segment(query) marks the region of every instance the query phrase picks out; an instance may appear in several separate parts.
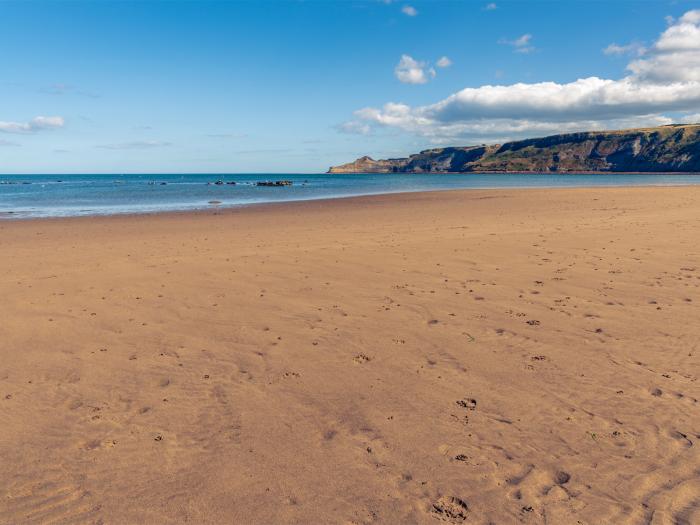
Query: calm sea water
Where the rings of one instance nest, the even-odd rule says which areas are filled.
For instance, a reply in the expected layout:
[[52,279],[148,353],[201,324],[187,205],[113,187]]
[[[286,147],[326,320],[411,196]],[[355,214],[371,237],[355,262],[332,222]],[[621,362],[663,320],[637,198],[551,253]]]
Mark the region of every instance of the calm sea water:
[[[305,174],[222,175],[217,174],[101,175],[0,175],[0,219],[140,213],[236,206],[259,203],[304,200],[415,191],[480,188],[591,187],[604,186],[681,185],[700,184],[700,175],[659,174],[570,174],[566,175],[546,174],[445,174],[423,175],[361,174],[345,175]],[[256,181],[292,180],[293,185],[284,187],[259,187]],[[235,181],[236,185],[215,185],[216,180],[227,182]]]

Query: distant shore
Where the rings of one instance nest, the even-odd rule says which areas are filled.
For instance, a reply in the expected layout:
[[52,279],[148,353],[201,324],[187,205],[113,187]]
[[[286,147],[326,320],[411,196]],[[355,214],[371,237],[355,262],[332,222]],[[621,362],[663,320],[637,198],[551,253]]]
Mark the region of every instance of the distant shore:
[[366,155],[346,164],[330,167],[328,173],[340,173],[369,171],[375,173],[420,173],[445,171],[463,173],[518,173],[578,173],[594,172],[619,173],[640,171],[645,173],[678,172],[697,172],[700,168],[700,158],[698,154],[700,142],[700,124],[672,124],[660,126],[612,131],[576,132],[488,145],[446,147],[427,149],[407,157],[376,160]]
[[441,171],[419,172],[337,172],[326,171],[326,174],[333,175],[360,175],[364,174],[373,175],[403,175],[407,176],[420,175],[525,175],[625,175],[700,175],[699,171],[597,171],[574,170],[570,171]]

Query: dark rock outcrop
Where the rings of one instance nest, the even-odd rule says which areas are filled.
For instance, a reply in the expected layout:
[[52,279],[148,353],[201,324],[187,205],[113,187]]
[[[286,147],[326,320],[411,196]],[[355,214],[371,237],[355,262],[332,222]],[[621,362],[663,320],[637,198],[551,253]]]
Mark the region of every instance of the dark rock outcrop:
[[276,187],[283,186],[290,186],[294,183],[293,182],[289,180],[280,180],[276,181],[262,181],[256,182],[256,186]]

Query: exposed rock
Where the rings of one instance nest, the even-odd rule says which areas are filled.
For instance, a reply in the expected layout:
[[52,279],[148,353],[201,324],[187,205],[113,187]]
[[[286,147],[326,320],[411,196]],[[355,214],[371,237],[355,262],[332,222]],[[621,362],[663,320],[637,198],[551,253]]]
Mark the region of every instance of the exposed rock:
[[367,156],[362,157],[353,162],[329,168],[329,173],[412,173],[491,172],[498,173],[519,172],[700,172],[700,124],[688,125],[671,125],[652,128],[598,132],[583,132],[509,142],[502,145],[486,145],[466,147],[451,147],[426,150],[406,158],[375,160]]
[[293,182],[289,180],[280,180],[276,181],[260,181],[256,182],[256,186],[276,187],[277,186],[290,186],[294,183]]

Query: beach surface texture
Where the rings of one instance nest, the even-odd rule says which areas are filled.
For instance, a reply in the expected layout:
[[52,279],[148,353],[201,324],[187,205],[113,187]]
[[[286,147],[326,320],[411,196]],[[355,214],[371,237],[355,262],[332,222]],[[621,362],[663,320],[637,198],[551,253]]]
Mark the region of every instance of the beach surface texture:
[[226,210],[141,216],[4,221],[0,227],[0,524],[440,523],[700,524],[700,187],[625,188],[448,191],[278,204]]

